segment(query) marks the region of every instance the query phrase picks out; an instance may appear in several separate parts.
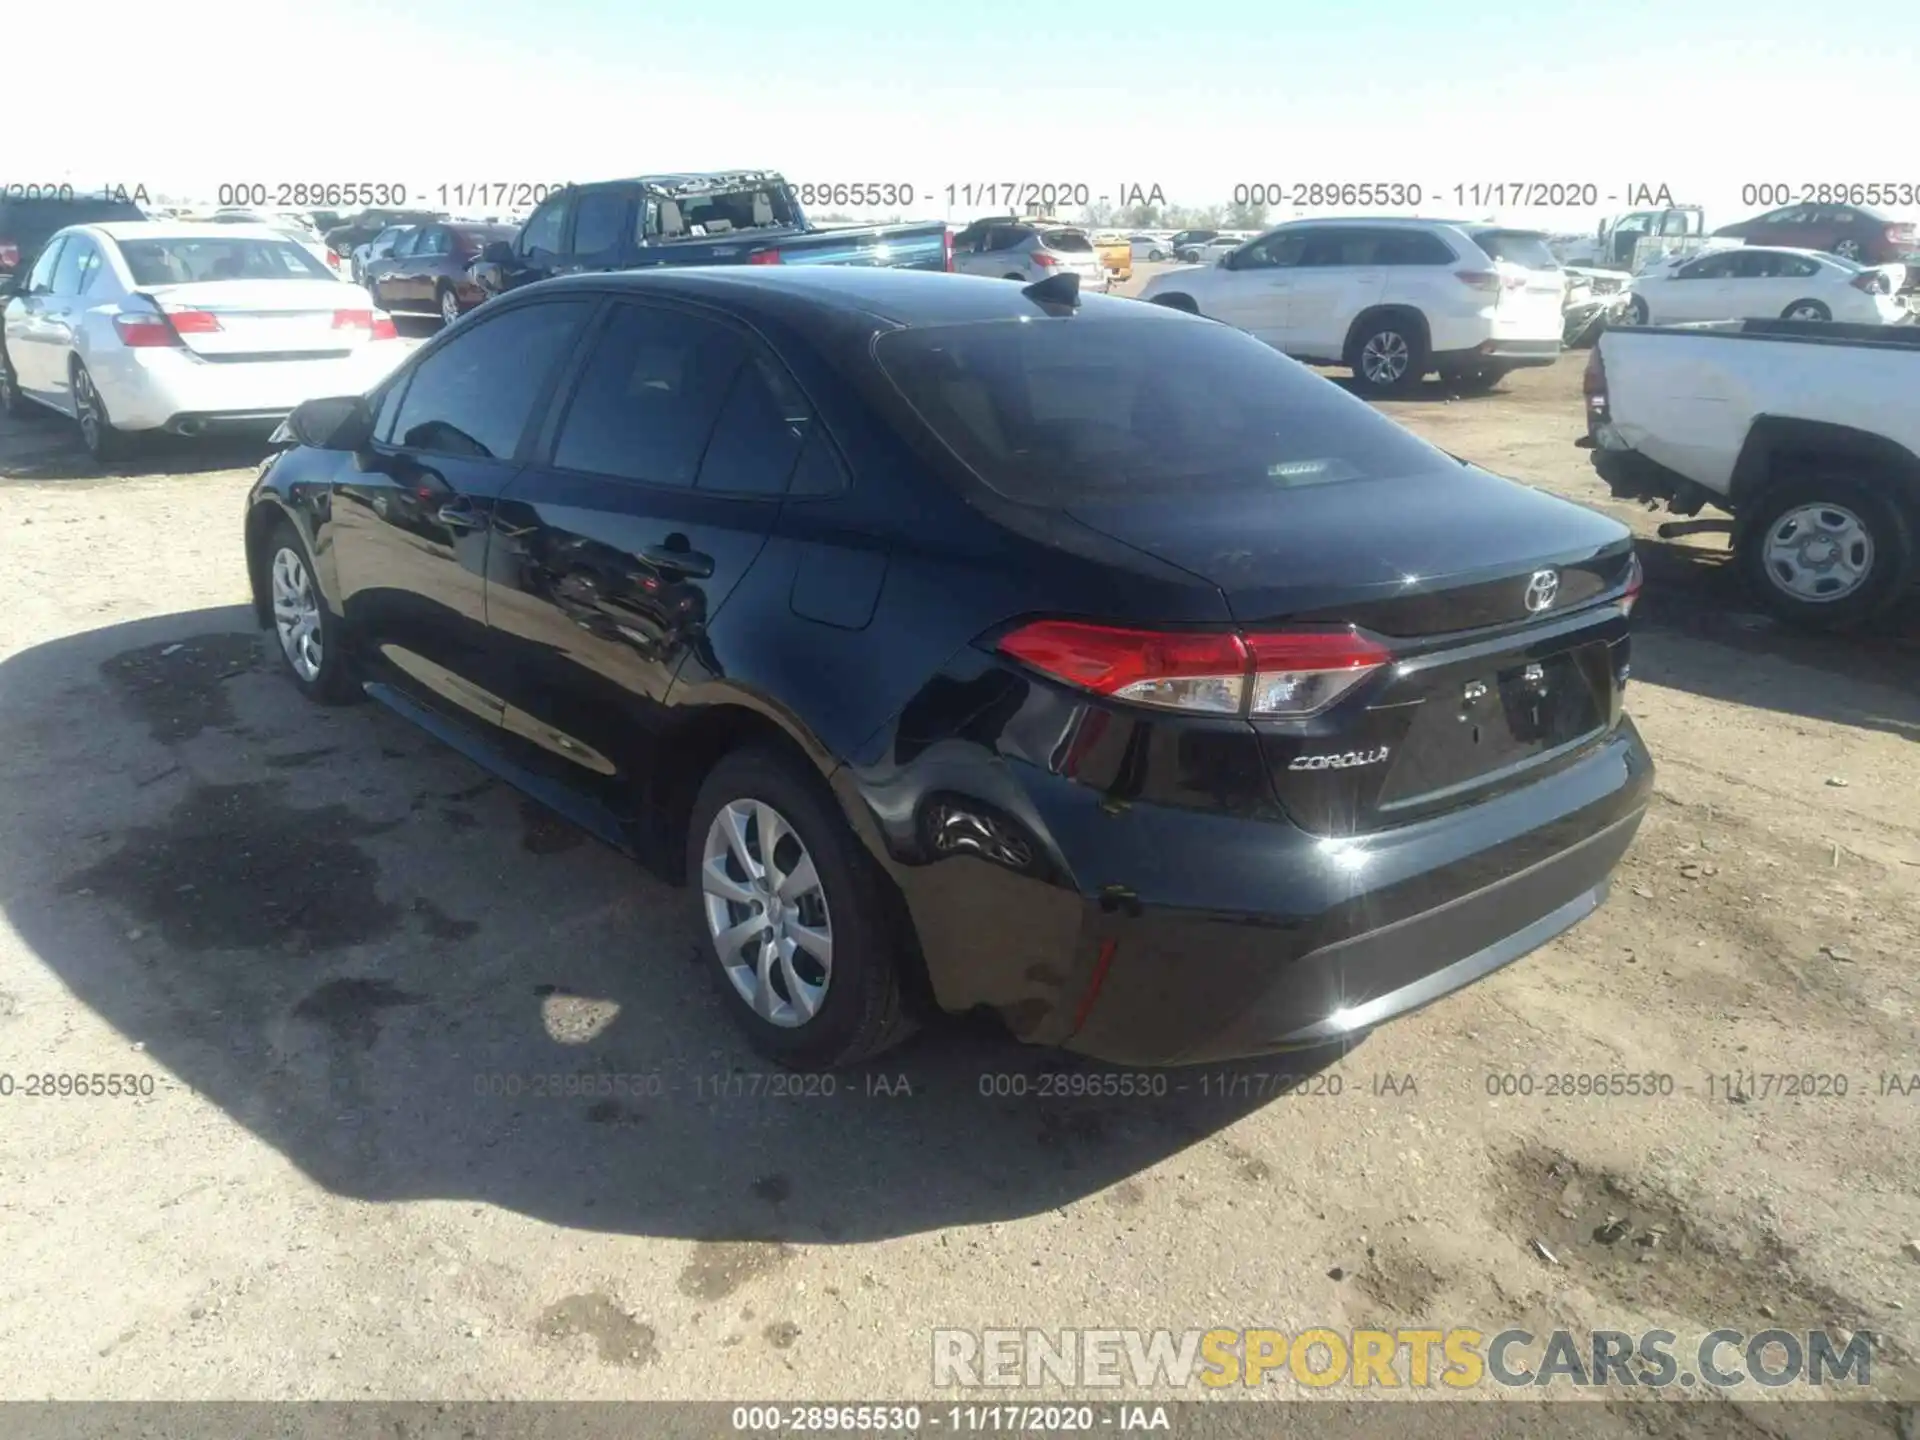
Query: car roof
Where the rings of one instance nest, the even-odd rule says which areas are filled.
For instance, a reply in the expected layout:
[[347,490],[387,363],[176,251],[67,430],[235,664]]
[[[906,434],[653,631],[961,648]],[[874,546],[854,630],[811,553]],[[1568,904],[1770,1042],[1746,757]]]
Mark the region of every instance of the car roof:
[[750,170],[720,170],[705,172],[680,172],[651,174],[599,181],[573,187],[577,189],[596,189],[619,185],[640,185],[672,193],[698,193],[702,191],[725,189],[740,185],[761,184],[784,180],[776,171],[754,169]]
[[166,239],[230,239],[239,238],[286,239],[284,229],[272,224],[162,221],[118,221],[102,222],[85,226],[115,240]]
[[[718,305],[750,319],[757,313],[792,322],[828,311],[869,317],[903,326],[925,326],[1029,318],[1056,313],[1023,293],[1026,287],[1000,279],[930,271],[848,266],[757,266],[731,265],[596,273],[555,278],[512,293],[581,289],[646,296],[650,294]],[[1175,311],[1122,298],[1083,294],[1074,318],[1095,324],[1127,319],[1173,322],[1192,319]]]

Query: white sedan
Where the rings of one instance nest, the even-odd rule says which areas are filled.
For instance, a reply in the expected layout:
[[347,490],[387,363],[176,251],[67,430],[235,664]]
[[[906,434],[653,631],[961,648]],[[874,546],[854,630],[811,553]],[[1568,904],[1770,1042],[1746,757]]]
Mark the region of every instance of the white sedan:
[[162,431],[191,436],[219,430],[270,428],[306,398],[362,393],[385,376],[407,351],[389,315],[370,306],[365,292],[336,278],[307,246],[268,226],[145,221],[70,226],[50,239],[22,288],[6,303],[0,369],[0,403],[14,415],[35,404],[75,418],[90,454],[108,460],[140,433]]
[[1903,323],[1911,318],[1911,310],[1897,296],[1907,273],[1904,265],[1865,266],[1822,252],[1778,247],[1740,246],[1657,260],[1634,277],[1626,320],[1638,325],[1749,319],[1783,319],[1879,324]]

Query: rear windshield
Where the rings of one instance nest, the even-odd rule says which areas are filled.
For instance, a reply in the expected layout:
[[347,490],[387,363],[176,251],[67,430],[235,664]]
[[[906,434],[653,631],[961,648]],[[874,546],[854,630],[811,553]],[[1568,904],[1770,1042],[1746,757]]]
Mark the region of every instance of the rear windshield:
[[1049,249],[1070,252],[1087,252],[1094,248],[1085,233],[1075,230],[1053,230],[1041,233],[1043,242]]
[[678,208],[681,221],[680,233],[696,236],[722,234],[758,228],[789,227],[796,223],[784,186],[770,186],[668,197]]
[[1008,498],[1044,507],[1244,489],[1281,489],[1424,472],[1449,467],[1448,458],[1331,383],[1240,331],[1225,326],[1152,320],[1084,323],[1072,317],[903,329],[880,337],[875,356],[917,417],[987,485]]
[[1490,258],[1530,269],[1545,270],[1558,270],[1560,265],[1548,246],[1546,236],[1540,232],[1492,229],[1472,231],[1470,236]]
[[121,240],[117,243],[136,285],[150,286],[236,279],[336,279],[330,270],[303,246],[290,240],[212,237],[133,240]]

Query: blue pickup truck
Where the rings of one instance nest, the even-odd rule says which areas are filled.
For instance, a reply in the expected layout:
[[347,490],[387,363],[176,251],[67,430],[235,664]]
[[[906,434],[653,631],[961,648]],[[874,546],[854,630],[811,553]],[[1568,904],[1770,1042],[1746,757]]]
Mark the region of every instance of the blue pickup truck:
[[771,170],[647,176],[572,186],[548,198],[533,212],[512,242],[494,242],[468,267],[475,283],[488,297],[554,275],[651,267],[749,263],[864,265],[951,271],[951,236],[944,222],[828,228],[811,227],[786,179]]

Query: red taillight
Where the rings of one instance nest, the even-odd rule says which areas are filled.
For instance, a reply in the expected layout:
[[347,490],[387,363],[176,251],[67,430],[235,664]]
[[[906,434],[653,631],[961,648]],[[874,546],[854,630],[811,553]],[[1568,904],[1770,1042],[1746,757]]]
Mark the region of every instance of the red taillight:
[[943,231],[943,269],[951,273],[954,269],[954,232],[950,227]]
[[374,317],[370,338],[375,341],[399,339],[397,328],[392,316],[385,312],[377,312]]
[[775,249],[756,252],[749,256],[748,263],[759,265],[783,264],[781,252]]
[[1315,713],[1330,704],[1391,658],[1387,649],[1351,630],[1284,632],[1246,637],[1253,664],[1248,709],[1254,716],[1297,716]]
[[7,241],[0,241],[0,264],[12,268],[17,268],[20,262],[20,251],[17,244]]
[[156,312],[134,312],[114,317],[114,327],[122,343],[130,348],[173,347],[182,343],[178,334],[166,315]]
[[376,340],[397,338],[397,331],[390,315],[383,311],[349,309],[334,312],[332,326],[334,330],[359,330],[368,332],[369,338]]
[[1607,406],[1606,373],[1600,346],[1596,343],[1590,351],[1583,373],[1582,387],[1589,413],[1598,416],[1605,416]]
[[1063,621],[1040,621],[1022,627],[999,641],[999,651],[1069,685],[1132,703],[1199,713],[1300,716],[1322,709],[1391,657],[1384,648],[1350,630],[1281,632],[1244,637],[1231,633],[1147,631]]
[[166,315],[176,332],[182,335],[220,332],[223,328],[217,316],[211,312],[192,309],[169,310]]
[[1036,251],[1031,254],[1032,263],[1047,270],[1055,267],[1060,263],[1056,257],[1043,251]]
[[[1886,229],[1886,237],[1889,242],[1898,245],[1907,245],[1913,242],[1915,234],[1914,226],[1907,224],[1890,225]],[[0,256],[5,252],[0,251]]]
[[1630,614],[1640,595],[1643,586],[1644,572],[1642,564],[1636,551],[1630,558],[1629,572],[1626,587],[1621,600],[1623,611]]
[[1454,272],[1456,278],[1471,288],[1488,293],[1498,293],[1502,287],[1501,277],[1497,272],[1478,270],[1460,270]]

